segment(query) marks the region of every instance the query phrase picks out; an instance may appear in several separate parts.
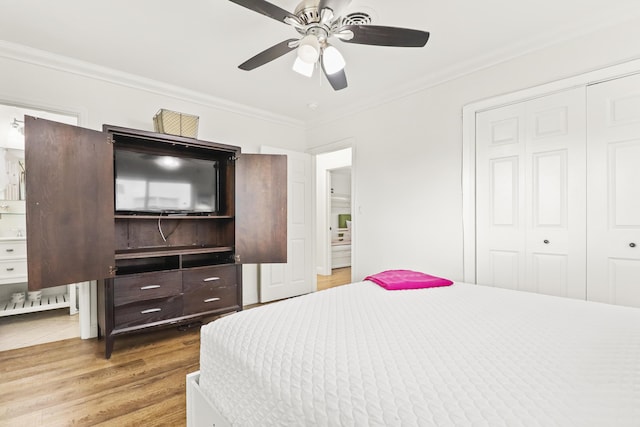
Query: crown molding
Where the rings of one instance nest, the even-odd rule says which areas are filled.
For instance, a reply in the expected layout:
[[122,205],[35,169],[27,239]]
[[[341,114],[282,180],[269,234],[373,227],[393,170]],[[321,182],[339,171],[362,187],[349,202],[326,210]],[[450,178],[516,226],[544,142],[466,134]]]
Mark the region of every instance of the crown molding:
[[215,109],[277,124],[297,128],[305,128],[304,122],[256,108],[169,84],[79,60],[22,45],[0,40],[0,57],[77,75],[143,91],[201,105]]
[[[322,116],[307,122],[307,130],[322,127],[342,119],[403,99],[440,85],[533,53],[541,50],[568,42],[574,39],[604,30],[638,19],[639,15],[631,13],[625,10],[615,10],[608,16],[603,17],[596,23],[591,21],[579,23],[555,33],[546,33],[530,39],[506,45],[500,49],[467,60],[422,77],[422,78],[397,85],[391,90],[377,95],[362,99],[358,104],[353,104],[334,110],[330,114]],[[636,58],[634,57],[621,60],[620,62]]]

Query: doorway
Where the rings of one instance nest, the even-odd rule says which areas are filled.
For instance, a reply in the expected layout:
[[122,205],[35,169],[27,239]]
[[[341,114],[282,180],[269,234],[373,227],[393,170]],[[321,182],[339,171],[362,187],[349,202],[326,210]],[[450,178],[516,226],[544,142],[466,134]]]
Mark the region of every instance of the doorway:
[[77,292],[77,285],[73,284],[44,289],[37,292],[27,292],[26,215],[26,203],[24,179],[29,167],[25,164],[24,147],[24,116],[27,115],[74,125],[78,123],[78,116],[52,112],[39,109],[7,104],[0,104],[0,247],[0,308],[0,351],[81,336]]
[[353,263],[355,222],[353,216],[354,183],[352,178],[353,172],[352,149],[351,147],[316,155],[316,184],[317,250],[317,259],[318,289],[352,282],[352,269]]

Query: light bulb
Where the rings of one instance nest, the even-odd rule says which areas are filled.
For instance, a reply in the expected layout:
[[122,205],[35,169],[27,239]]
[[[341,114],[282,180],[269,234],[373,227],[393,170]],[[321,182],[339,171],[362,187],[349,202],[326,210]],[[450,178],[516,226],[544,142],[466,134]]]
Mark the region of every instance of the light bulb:
[[330,45],[328,45],[323,52],[323,64],[326,74],[333,74],[343,70],[346,64],[344,58],[336,48]]
[[294,71],[298,73],[307,77],[312,77],[314,69],[315,64],[313,63],[308,63],[302,60],[298,57],[297,57],[292,67]]
[[312,64],[318,60],[320,52],[320,48],[318,40],[316,36],[310,34],[302,38],[298,47],[297,52],[298,58],[307,63]]

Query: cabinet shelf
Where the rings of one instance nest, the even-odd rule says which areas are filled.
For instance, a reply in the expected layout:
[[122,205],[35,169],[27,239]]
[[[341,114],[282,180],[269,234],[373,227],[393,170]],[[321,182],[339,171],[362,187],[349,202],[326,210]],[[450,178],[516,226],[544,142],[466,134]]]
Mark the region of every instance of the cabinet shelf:
[[187,247],[156,248],[158,247],[144,249],[138,248],[130,250],[119,250],[115,255],[115,260],[144,258],[194,254],[202,254],[224,252],[228,252],[233,250],[233,247],[229,246],[203,247],[192,247]]
[[69,294],[57,294],[55,295],[43,295],[41,301],[26,301],[19,303],[14,303],[9,300],[0,302],[0,317],[49,310],[71,307]]

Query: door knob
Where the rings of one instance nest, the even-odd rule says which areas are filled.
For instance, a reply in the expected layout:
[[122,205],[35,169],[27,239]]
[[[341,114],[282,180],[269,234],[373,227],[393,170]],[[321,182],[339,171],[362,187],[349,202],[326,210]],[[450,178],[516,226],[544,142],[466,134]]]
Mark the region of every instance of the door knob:
[[546,239],[542,242],[545,244],[549,244],[550,242],[550,241]]
[[636,243],[632,242],[630,244],[629,242],[629,246],[632,248],[635,248],[636,247]]

